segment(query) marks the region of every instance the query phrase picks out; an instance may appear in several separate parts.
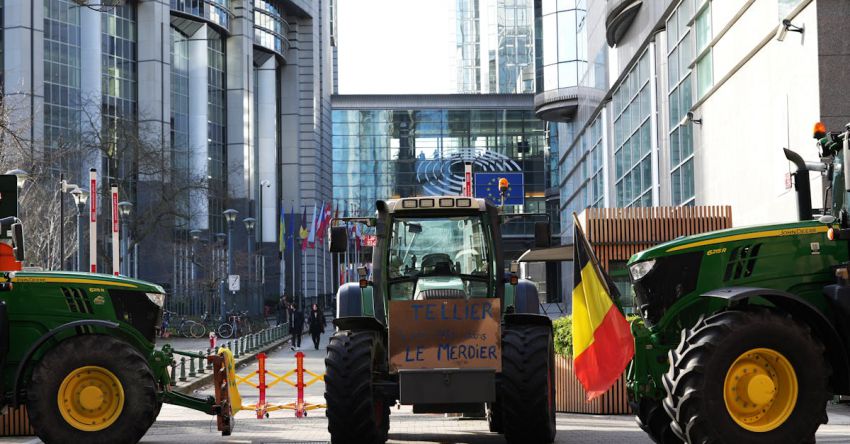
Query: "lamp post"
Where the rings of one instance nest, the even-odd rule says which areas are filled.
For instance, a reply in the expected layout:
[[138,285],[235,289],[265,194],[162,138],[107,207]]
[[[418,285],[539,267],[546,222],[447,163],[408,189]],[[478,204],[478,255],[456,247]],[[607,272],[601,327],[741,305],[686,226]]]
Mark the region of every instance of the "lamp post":
[[60,206],[60,249],[59,247],[60,255],[60,270],[65,270],[64,249],[64,193],[69,193],[80,187],[75,184],[68,183],[68,181],[64,179],[64,174],[60,174],[60,194],[59,198]]
[[17,187],[19,191],[22,189],[24,184],[30,177],[29,173],[21,169],[14,169],[6,171],[5,175],[16,175]]
[[196,263],[196,245],[200,238],[202,232],[197,229],[192,229],[189,233],[191,239],[190,274],[190,299],[192,304],[196,304],[198,309],[197,312],[201,312],[201,304],[196,291],[197,286]]
[[133,206],[132,202],[124,201],[118,203],[122,235],[121,248],[121,271],[123,275],[128,276],[131,274],[129,272],[130,268],[127,259],[129,245],[129,241],[127,231],[127,227]]
[[83,226],[85,222],[85,208],[88,200],[89,192],[85,189],[78,187],[70,192],[78,209],[78,214],[77,235],[78,239],[77,256],[77,271],[83,271],[85,262],[83,246]]
[[[257,219],[250,217],[243,219],[243,220],[248,236],[247,244],[248,248],[248,283],[247,292],[250,305],[250,310],[253,311],[258,309],[257,296],[255,292],[253,275],[254,255],[254,246],[255,240],[254,235],[254,231]],[[258,312],[254,314],[262,314]]]
[[[226,321],[226,302],[225,298],[226,292],[226,284],[227,278],[222,275],[224,275],[221,264],[221,262],[218,258],[215,262],[216,264],[216,274],[223,277],[221,277],[219,281],[220,314],[222,321]],[[225,233],[220,232],[215,234],[216,241],[220,251],[227,237]]]

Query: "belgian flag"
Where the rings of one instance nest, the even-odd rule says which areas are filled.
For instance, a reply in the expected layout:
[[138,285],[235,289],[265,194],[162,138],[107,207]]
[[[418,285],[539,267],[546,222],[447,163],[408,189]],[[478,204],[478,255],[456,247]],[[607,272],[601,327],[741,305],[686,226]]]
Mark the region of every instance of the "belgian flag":
[[574,215],[574,288],[572,294],[572,317],[574,369],[578,379],[585,389],[589,401],[605,393],[619,378],[634,355],[634,343],[628,323],[613,299],[618,293],[599,266],[591,248],[585,237],[578,220]]

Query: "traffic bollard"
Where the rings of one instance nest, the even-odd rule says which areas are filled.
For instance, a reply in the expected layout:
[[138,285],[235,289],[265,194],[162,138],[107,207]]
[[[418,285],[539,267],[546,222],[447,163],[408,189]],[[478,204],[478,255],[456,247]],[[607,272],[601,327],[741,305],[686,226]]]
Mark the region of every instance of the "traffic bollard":
[[184,382],[187,380],[186,377],[185,361],[185,357],[181,357],[180,362],[180,374],[179,381]]
[[[240,354],[240,347],[241,339],[237,339],[235,340],[234,341],[234,358],[238,358]],[[244,346],[243,349],[242,353],[244,354]]]
[[172,386],[176,386],[176,362],[172,361],[171,365],[170,384]]
[[195,360],[191,357],[189,358],[190,368],[188,376],[191,378],[193,378],[197,375],[195,371]]
[[[206,366],[208,370],[212,371],[213,366],[212,361],[207,360],[207,364]],[[214,348],[209,348],[207,351],[207,356],[209,356],[213,354]]]
[[198,373],[200,374],[204,374],[205,372],[205,366],[203,360],[204,360],[204,356],[203,352],[199,351],[198,354]]

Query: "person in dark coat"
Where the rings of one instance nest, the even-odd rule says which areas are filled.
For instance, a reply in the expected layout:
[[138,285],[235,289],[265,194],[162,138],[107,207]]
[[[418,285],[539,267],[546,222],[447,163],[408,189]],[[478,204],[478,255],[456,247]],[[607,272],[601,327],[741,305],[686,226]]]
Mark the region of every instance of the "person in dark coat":
[[324,315],[318,308],[317,304],[313,304],[309,317],[309,328],[314,344],[315,349],[318,351],[321,335],[325,330],[325,320]]
[[293,320],[291,325],[292,345],[291,349],[296,350],[300,350],[301,340],[304,328],[304,314],[300,309],[295,309],[293,315]]

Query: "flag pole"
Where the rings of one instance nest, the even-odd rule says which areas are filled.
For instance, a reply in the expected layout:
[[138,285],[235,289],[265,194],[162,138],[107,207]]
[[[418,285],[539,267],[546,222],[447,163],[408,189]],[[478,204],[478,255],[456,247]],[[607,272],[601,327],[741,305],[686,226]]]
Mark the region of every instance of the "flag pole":
[[[573,218],[575,227],[581,234],[581,241],[584,246],[590,260],[594,266],[592,267],[600,281],[604,286],[607,293],[614,299],[614,295],[609,285],[609,279],[604,275],[601,267],[590,244],[585,235],[578,218],[575,212],[573,212]],[[574,239],[574,249],[576,243],[578,240]],[[619,295],[619,290],[615,290],[618,297]]]

